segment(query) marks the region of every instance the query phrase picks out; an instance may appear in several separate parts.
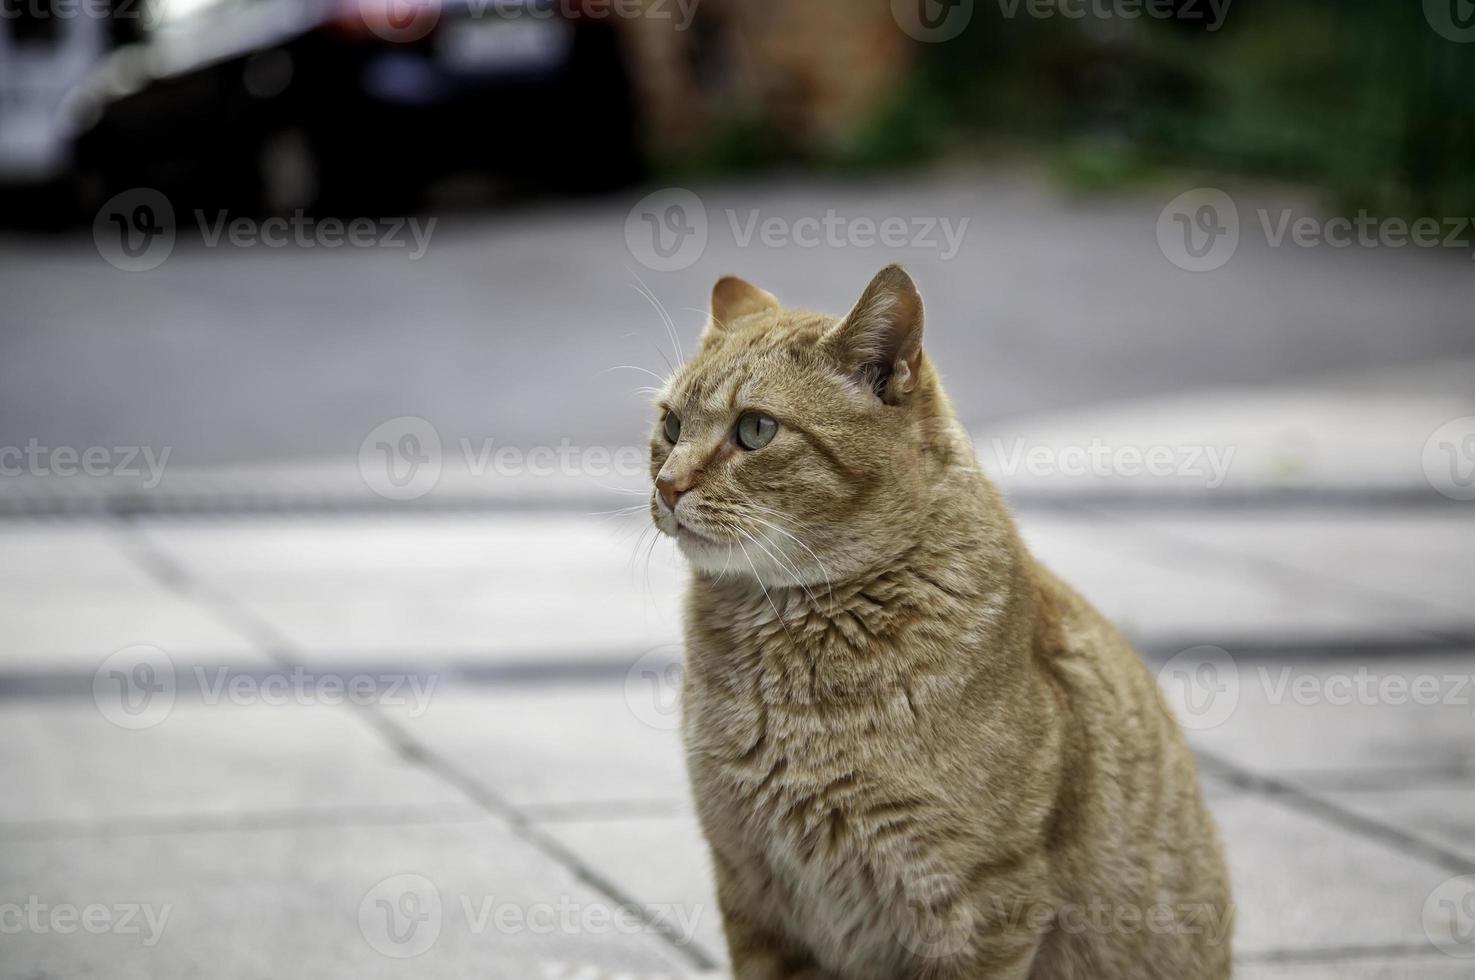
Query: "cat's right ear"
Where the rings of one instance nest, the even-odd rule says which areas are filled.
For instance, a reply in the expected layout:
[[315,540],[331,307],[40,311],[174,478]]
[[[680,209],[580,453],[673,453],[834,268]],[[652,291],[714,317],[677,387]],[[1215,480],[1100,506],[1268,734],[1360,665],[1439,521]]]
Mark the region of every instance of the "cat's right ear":
[[915,283],[900,265],[892,264],[876,275],[850,313],[825,336],[823,344],[849,374],[888,404],[897,404],[916,387],[919,378],[923,325],[923,304]]
[[717,281],[713,288],[709,323],[703,337],[704,342],[723,333],[736,321],[744,317],[781,307],[779,300],[770,293],[736,276],[724,276]]

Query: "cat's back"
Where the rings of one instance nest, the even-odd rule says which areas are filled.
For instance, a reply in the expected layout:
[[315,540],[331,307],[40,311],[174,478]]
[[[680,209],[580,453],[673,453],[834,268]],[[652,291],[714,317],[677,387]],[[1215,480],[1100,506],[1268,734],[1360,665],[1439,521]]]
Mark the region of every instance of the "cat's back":
[[[1059,694],[1063,776],[1056,814],[1054,867],[1058,890],[1064,902],[1086,906],[1105,900],[1115,913],[1168,916],[1173,928],[1113,943],[1092,942],[1087,955],[1107,958],[1096,965],[1107,976],[1154,956],[1172,976],[1228,977],[1233,909],[1217,831],[1201,796],[1194,757],[1147,664],[1108,619],[1065,582],[1036,562],[1031,569],[1039,607],[1034,655],[1040,672]],[[1041,953],[1049,963],[1049,943]]]

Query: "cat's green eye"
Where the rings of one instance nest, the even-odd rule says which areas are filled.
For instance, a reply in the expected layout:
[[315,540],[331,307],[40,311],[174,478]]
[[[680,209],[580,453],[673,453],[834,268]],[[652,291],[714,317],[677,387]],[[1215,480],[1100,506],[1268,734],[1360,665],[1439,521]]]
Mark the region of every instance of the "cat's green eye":
[[739,418],[736,428],[736,440],[739,446],[748,451],[761,449],[771,442],[778,430],[778,422],[769,416],[750,411]]
[[679,417],[673,412],[668,411],[664,416],[663,425],[663,433],[668,442],[674,445],[679,440],[681,429],[681,423]]

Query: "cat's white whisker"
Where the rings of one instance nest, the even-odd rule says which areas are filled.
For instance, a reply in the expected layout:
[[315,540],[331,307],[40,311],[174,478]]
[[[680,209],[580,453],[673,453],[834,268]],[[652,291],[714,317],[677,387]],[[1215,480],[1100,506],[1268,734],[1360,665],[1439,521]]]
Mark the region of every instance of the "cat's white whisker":
[[627,495],[636,495],[645,497],[649,497],[650,491],[646,489],[613,486],[595,483],[594,485],[609,492]]
[[634,370],[649,375],[664,387],[669,381],[670,377],[663,377],[650,369],[636,365],[615,365],[602,370],[598,374],[604,374],[619,370]]
[[796,585],[802,589],[815,606],[819,605],[817,598],[804,582],[797,568],[791,560],[786,563],[783,557],[776,555],[755,536],[747,532],[743,532],[748,538],[758,548],[783,572],[793,578]]
[[615,517],[643,512],[648,509],[646,504],[638,504],[607,511],[589,512],[584,516],[608,518]]
[[[832,610],[834,605],[833,585],[827,568],[812,548],[794,534],[775,524],[751,514],[747,516],[760,524],[788,537],[808,552],[818,569],[824,577]],[[811,599],[814,598],[811,592]]]
[[636,290],[651,303],[664,323],[678,358],[678,363],[686,360],[673,319],[658,298],[638,274],[627,266],[626,268],[639,284]]
[[789,631],[785,620],[761,579],[749,553],[739,537],[736,542],[747,560],[753,573],[754,578],[773,612],[779,624],[786,634],[792,639],[792,635]]

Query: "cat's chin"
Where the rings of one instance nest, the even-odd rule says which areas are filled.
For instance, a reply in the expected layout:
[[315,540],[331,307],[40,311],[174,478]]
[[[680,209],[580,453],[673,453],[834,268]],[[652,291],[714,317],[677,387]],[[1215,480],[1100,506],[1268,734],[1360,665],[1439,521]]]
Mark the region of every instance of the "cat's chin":
[[708,571],[708,565],[715,561],[717,570],[730,563],[733,549],[732,544],[724,544],[713,541],[684,526],[679,526],[674,533],[679,551],[695,566]]

